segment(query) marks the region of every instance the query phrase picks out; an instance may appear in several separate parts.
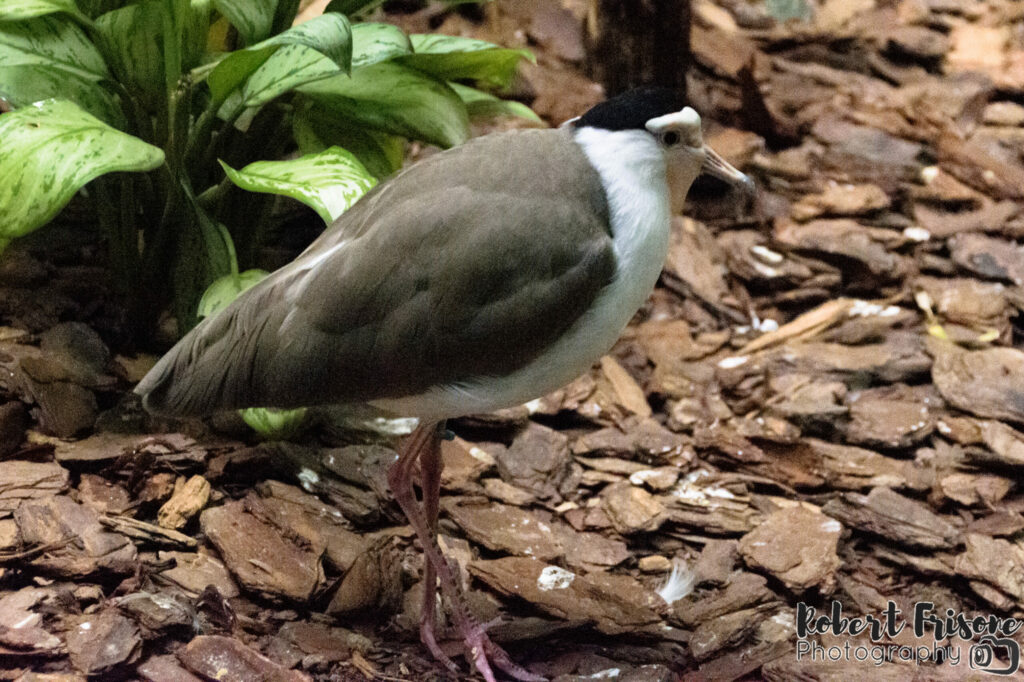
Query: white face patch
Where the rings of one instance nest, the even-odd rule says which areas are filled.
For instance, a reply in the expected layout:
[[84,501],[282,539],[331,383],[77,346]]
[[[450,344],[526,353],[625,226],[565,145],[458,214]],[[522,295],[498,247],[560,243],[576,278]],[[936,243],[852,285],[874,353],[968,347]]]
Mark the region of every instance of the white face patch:
[[658,135],[669,130],[676,130],[690,146],[702,146],[701,125],[701,119],[698,113],[691,107],[685,107],[683,110],[649,120],[645,125],[646,129],[653,134]]

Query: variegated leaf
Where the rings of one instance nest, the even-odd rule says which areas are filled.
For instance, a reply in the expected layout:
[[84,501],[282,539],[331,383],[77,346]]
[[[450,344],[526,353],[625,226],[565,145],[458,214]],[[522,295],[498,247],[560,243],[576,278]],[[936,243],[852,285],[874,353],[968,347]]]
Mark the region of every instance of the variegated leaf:
[[332,77],[301,86],[298,90],[340,118],[345,118],[354,125],[447,147],[463,143],[469,136],[468,114],[457,94],[445,83],[407,67],[391,62],[383,62],[354,69],[350,77]]
[[165,160],[162,150],[108,126],[73,103],[65,100],[47,100],[0,116],[0,248],[12,238],[24,235],[49,221],[82,186],[97,176],[114,171],[147,171],[159,166]]
[[366,22],[353,25],[352,30],[353,47],[352,66],[357,67],[369,65],[412,53],[412,45],[407,35],[398,27],[390,24],[373,22]]
[[396,58],[397,62],[430,74],[442,80],[471,80],[489,88],[502,88],[510,85],[521,59],[535,60],[530,50],[505,48],[488,42],[463,37],[434,34],[414,34],[409,36],[413,47],[413,54]]
[[248,190],[289,196],[311,207],[329,224],[376,184],[376,180],[351,153],[338,147],[332,147],[322,152],[285,161],[261,161],[252,163],[237,171],[221,162],[229,178],[237,185]]

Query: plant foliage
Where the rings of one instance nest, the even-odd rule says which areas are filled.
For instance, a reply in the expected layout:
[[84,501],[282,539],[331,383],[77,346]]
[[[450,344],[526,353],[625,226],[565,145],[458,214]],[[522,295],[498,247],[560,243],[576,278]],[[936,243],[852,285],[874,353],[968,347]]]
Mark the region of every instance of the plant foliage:
[[248,272],[267,229],[274,195],[289,196],[311,206],[328,224],[382,178],[399,168],[407,139],[448,147],[467,139],[471,117],[502,115],[536,118],[526,107],[486,92],[507,87],[526,52],[459,37],[406,34],[388,23],[352,22],[380,3],[373,0],[334,1],[324,15],[294,26],[299,0],[3,0],[0,4],[0,99],[14,110],[0,116],[0,247],[46,224],[80,191],[105,234],[117,279],[134,306],[132,315],[144,334],[169,301],[183,330],[195,322],[201,294],[221,305],[259,277]]

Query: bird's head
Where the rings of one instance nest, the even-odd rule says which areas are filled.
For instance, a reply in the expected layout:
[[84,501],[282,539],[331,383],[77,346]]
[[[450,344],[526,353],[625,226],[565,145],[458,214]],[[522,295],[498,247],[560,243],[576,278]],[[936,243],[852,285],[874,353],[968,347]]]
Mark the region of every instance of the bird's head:
[[704,143],[700,115],[673,90],[659,87],[645,87],[628,91],[599,104],[571,123],[577,128],[588,127],[605,131],[623,133],[648,147],[652,141],[663,159],[673,213],[681,211],[687,193],[693,181],[702,173],[712,175],[749,194],[754,193],[754,185],[751,179],[730,164]]

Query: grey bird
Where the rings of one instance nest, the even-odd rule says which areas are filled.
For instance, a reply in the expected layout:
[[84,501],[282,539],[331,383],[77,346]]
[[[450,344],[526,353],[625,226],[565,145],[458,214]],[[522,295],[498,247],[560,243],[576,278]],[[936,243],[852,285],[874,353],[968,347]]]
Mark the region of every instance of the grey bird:
[[[671,90],[644,87],[607,100],[557,129],[511,131],[481,137],[407,167],[366,194],[296,258],[190,331],[156,364],[135,389],[150,412],[175,416],[203,415],[230,408],[370,404],[396,415],[419,418],[419,426],[402,445],[388,475],[391,490],[424,547],[424,604],[420,638],[435,657],[455,672],[457,668],[435,641],[437,583],[466,645],[466,656],[488,682],[495,682],[491,663],[520,681],[543,679],[513,663],[468,610],[456,575],[438,547],[436,536],[441,467],[439,445],[447,419],[519,405],[568,384],[608,351],[655,285],[667,254],[671,216],[680,211],[692,181],[703,171],[752,192],[752,181],[703,144],[700,116]],[[412,473],[419,462],[422,502],[416,498]]]

